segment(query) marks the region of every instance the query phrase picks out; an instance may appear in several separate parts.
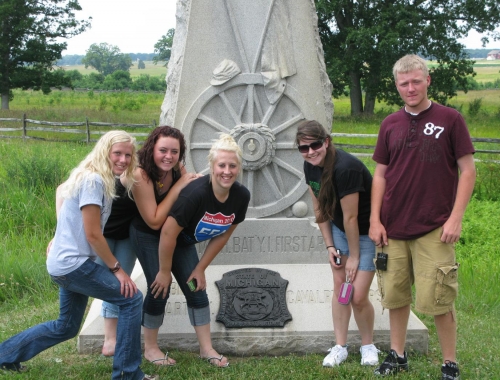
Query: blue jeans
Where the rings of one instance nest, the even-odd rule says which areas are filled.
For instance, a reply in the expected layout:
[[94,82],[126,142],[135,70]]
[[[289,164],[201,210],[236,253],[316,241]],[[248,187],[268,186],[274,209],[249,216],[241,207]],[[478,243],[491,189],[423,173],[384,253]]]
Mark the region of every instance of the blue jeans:
[[[130,231],[130,237],[133,248],[142,267],[147,283],[147,293],[144,299],[142,321],[142,325],[148,328],[153,329],[158,328],[162,325],[167,301],[170,293],[170,287],[167,292],[167,296],[163,299],[161,297],[155,298],[151,292],[151,285],[154,281],[159,270],[159,258],[158,254],[159,240],[159,236],[139,231],[131,224]],[[189,314],[192,325],[204,325],[210,322],[209,313],[207,318],[207,313],[205,309],[209,307],[209,302],[206,291],[200,291],[194,292],[190,291],[187,284],[187,280],[195,268],[199,261],[195,245],[184,247],[176,247],[172,261],[172,273],[176,280],[186,299]]]
[[120,292],[120,284],[117,278],[107,269],[89,259],[77,269],[64,276],[52,276],[52,280],[60,286],[60,314],[57,320],[42,323],[26,330],[8,339],[0,344],[0,365],[9,368],[18,368],[21,362],[27,361],[46,349],[74,337],[78,334],[87,304],[89,296],[114,303],[120,307],[120,316],[118,320],[116,349],[113,364],[112,379],[143,380],[144,374],[139,367],[141,363],[141,338],[140,317],[142,301],[142,295],[140,291],[131,298],[125,298]]
[[[130,242],[130,238],[119,240],[109,238],[105,238],[111,251],[120,264],[123,270],[130,276],[135,266],[136,256]],[[118,318],[119,308],[117,305],[107,302],[102,302],[101,315],[105,318]],[[95,262],[105,267],[107,267],[102,260],[98,257]]]
[[[359,264],[358,269],[362,271],[375,271],[374,259],[375,257],[375,246],[373,242],[368,235],[360,235],[359,238],[360,251]],[[332,234],[335,248],[340,251],[341,255],[349,256],[349,250],[347,238],[345,232],[342,231],[332,223]]]

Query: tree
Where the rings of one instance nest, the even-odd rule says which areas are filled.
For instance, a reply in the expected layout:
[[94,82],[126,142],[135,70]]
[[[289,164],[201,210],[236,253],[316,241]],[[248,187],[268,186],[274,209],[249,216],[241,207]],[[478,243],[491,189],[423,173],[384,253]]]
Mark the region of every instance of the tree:
[[76,82],[80,81],[83,79],[83,75],[77,70],[67,70],[66,72],[65,70],[65,75],[72,84]]
[[140,74],[139,77],[135,78],[130,88],[135,91],[160,91],[165,92],[166,86],[165,75],[155,76],[151,76],[147,74]]
[[120,70],[116,70],[111,74],[105,77],[103,84],[103,89],[110,90],[123,90],[129,88],[132,84],[132,80],[129,71]]
[[82,10],[77,0],[1,0],[0,6],[0,79],[1,109],[9,109],[9,102],[13,97],[12,89],[16,88],[41,90],[45,93],[50,92],[50,86],[65,84],[63,75],[52,69],[54,62],[61,58],[61,52],[67,48],[66,42],[61,42],[59,38],[69,38],[83,32],[90,24],[90,20],[76,20],[74,11]]
[[145,69],[146,67],[144,61],[142,59],[138,59],[137,66],[138,64],[138,69]]
[[[464,46],[457,41],[473,29],[481,33],[486,33],[486,43],[488,38],[499,39],[500,33],[493,31],[500,23],[500,9],[497,0],[456,0],[452,1],[436,0],[393,0],[389,1],[315,0],[317,6],[319,30],[324,49],[327,71],[334,88],[333,97],[350,94],[351,114],[373,114],[376,99],[387,101],[390,104],[402,104],[395,88],[392,73],[392,66],[403,55],[411,53],[418,54],[435,62],[431,68],[432,81],[429,90],[429,97],[444,104],[460,90],[467,91],[467,76],[474,75],[473,64],[464,50]],[[363,105],[363,91],[365,96]]]
[[81,83],[85,85],[82,87],[86,87],[89,89],[102,89],[105,78],[103,74],[92,72],[87,76],[83,76]]
[[154,53],[158,55],[153,57],[153,62],[155,65],[159,62],[165,62],[164,66],[166,67],[170,58],[172,45],[175,32],[175,28],[172,28],[167,31],[167,34],[162,36],[158,42],[154,46]]
[[118,70],[128,71],[132,65],[131,57],[127,54],[121,53],[119,47],[105,43],[101,43],[99,44],[92,44],[86,52],[86,55],[82,58],[82,62],[85,66],[85,68],[92,67],[105,76],[109,75]]

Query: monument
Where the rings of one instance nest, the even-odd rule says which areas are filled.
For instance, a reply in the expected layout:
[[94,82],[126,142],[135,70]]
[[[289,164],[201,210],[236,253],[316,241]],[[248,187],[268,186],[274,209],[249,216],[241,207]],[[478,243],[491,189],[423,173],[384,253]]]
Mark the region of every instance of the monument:
[[[167,77],[167,89],[159,125],[171,125],[183,131],[188,145],[186,161],[188,170],[207,174],[207,157],[212,140],[220,132],[231,133],[243,151],[243,173],[240,180],[252,193],[246,220],[239,225],[226,245],[206,271],[207,291],[211,304],[211,328],[213,345],[220,352],[231,355],[310,353],[324,353],[334,340],[331,310],[333,282],[325,245],[315,221],[302,169],[303,160],[293,144],[297,126],[304,119],[315,119],[327,127],[332,125],[333,105],[331,99],[331,84],[327,75],[317,25],[317,17],[313,0],[178,0],[176,30]],[[187,315],[185,300],[177,285],[173,282],[164,322],[159,334],[159,342],[162,347],[196,351],[199,346]],[[99,351],[102,344],[102,320],[99,316],[100,301],[95,301],[79,337],[79,352]],[[388,314],[383,314],[377,295],[375,279],[370,295],[376,309],[374,344],[387,350],[389,341]],[[408,347],[421,352],[427,352],[427,328],[412,314],[408,334]],[[359,348],[360,338],[353,318],[349,326],[350,350]],[[147,286],[138,264],[132,277],[143,292]],[[204,243],[198,245],[198,253],[203,254]]]

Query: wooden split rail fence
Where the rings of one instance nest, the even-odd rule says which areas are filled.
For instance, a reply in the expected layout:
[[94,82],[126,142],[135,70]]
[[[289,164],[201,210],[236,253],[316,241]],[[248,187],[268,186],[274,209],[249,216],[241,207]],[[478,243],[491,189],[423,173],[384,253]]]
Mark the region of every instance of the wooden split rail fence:
[[[97,141],[101,135],[112,129],[147,129],[147,132],[130,132],[130,134],[136,137],[145,137],[149,135],[150,131],[157,126],[156,121],[153,120],[152,124],[131,124],[96,122],[90,122],[87,117],[85,122],[53,122],[30,119],[27,118],[25,113],[22,118],[0,118],[0,133],[6,132],[13,132],[13,134],[6,135],[0,134],[0,138],[15,138],[32,139],[48,141],[74,142],[79,141],[88,143]],[[52,136],[60,133],[85,135],[85,138],[77,140],[65,138],[61,139]],[[10,122],[20,124],[20,126],[14,127],[5,127],[3,122]],[[99,130],[101,126],[110,128],[106,130]],[[40,132],[46,132],[47,136],[40,136]],[[92,135],[97,135],[97,138],[92,138]],[[32,126],[32,124],[41,126]],[[32,132],[31,136],[28,132]]]
[[[145,137],[149,135],[150,131],[157,126],[156,121],[153,120],[152,124],[132,124],[92,122],[86,118],[85,122],[53,122],[28,119],[24,113],[23,118],[0,118],[0,133],[4,132],[19,132],[21,133],[6,135],[0,134],[0,138],[14,138],[33,139],[49,141],[80,141],[88,143],[97,141],[100,136],[109,130],[102,130],[96,129],[93,127],[102,128],[100,127],[127,129],[146,129],[146,132],[130,132],[130,134],[136,137]],[[344,148],[348,150],[365,150],[374,151],[375,145],[348,144],[337,142],[334,138],[377,138],[377,134],[362,134],[332,133],[331,135],[334,139],[336,147]],[[53,133],[81,134],[86,136],[83,140],[62,139],[54,138]],[[473,143],[491,143],[500,146],[500,139],[484,138],[472,138]],[[490,149],[485,149],[476,147],[476,153],[495,154],[500,154],[500,150]],[[4,124],[9,122],[21,124],[17,127],[5,127]],[[356,153],[356,155],[365,156],[371,155],[371,153]],[[50,135],[41,137],[39,132],[45,132]],[[42,125],[40,126],[32,126],[29,124]],[[98,138],[91,138],[95,134]],[[31,135],[27,132],[33,132]]]

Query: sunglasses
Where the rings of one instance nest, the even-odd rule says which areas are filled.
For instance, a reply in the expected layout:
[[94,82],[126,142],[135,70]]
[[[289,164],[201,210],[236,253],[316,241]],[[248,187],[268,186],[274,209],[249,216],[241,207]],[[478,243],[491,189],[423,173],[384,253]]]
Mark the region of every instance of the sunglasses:
[[307,145],[299,145],[298,148],[299,152],[302,153],[308,153],[310,148],[315,151],[321,148],[323,144],[324,141],[317,141]]

